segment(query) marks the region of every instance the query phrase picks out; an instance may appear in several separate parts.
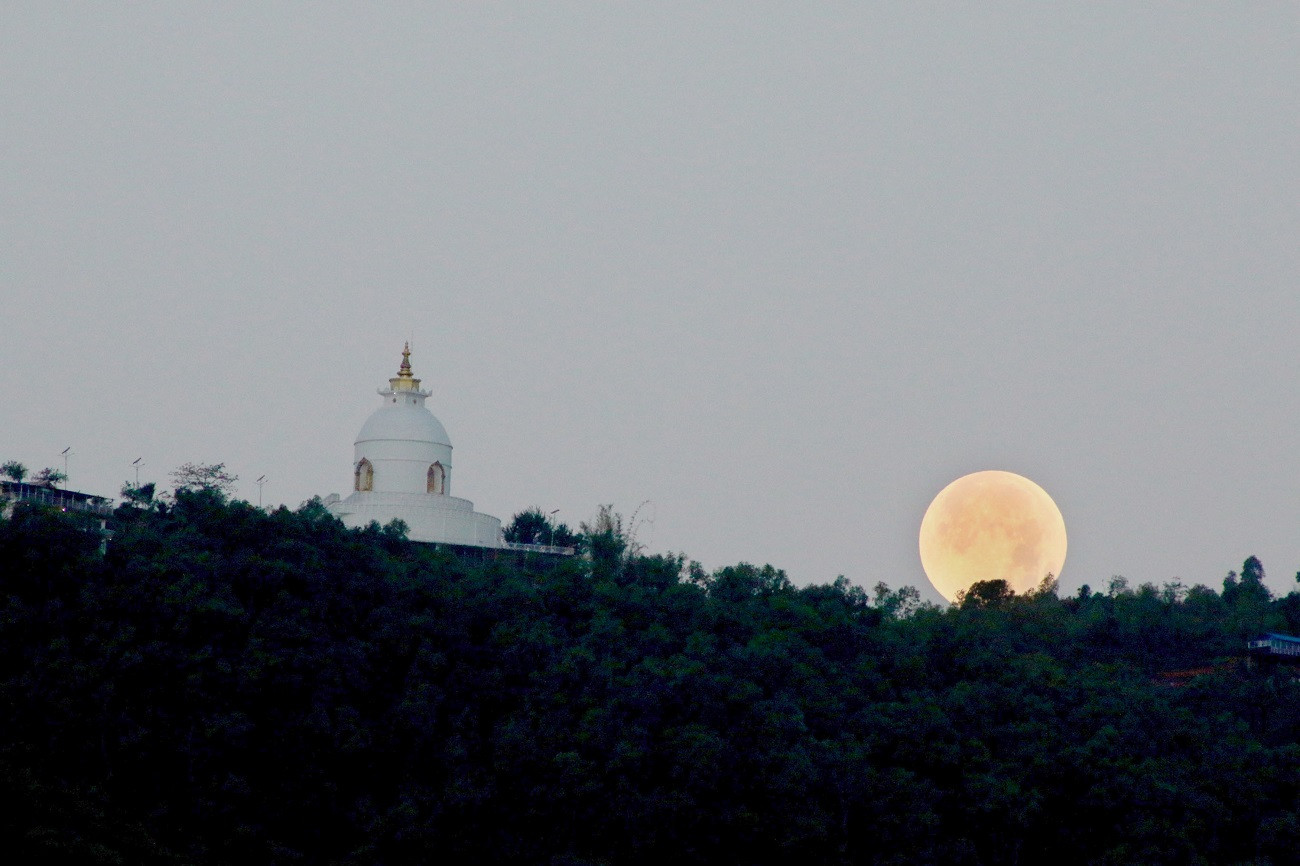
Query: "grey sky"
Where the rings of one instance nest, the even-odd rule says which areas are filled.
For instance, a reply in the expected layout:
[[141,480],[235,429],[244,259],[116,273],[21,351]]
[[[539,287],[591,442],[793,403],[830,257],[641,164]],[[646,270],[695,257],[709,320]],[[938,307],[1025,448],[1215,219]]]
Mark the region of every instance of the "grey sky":
[[771,561],[800,582],[834,579],[926,586],[916,551],[917,527],[929,499],[956,476],[984,468],[1006,468],[1037,480],[1060,504],[1071,540],[1062,589],[1109,580],[1211,582],[1256,553],[1280,592],[1300,567],[1300,241],[1300,8],[1293,4],[744,4],[6,4],[0,12],[0,290],[5,316],[0,458],[53,466],[70,444],[72,487],[114,495],[140,455],[149,481],[187,460],[228,463],[249,499],[264,472],[268,503],[347,490],[353,437],[413,336],[413,362],[455,444],[455,491],[502,518],[536,503],[576,525],[605,501],[627,514],[648,498],[640,540],[717,565]]

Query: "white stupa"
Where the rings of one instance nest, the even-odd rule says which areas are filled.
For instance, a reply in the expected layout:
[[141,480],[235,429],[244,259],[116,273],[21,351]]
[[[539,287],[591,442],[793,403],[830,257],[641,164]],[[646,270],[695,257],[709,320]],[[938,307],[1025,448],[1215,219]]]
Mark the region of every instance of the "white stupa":
[[444,427],[424,405],[431,392],[420,389],[420,379],[412,377],[409,344],[405,345],[398,375],[389,380],[389,388],[378,390],[384,402],[363,425],[354,444],[354,491],[340,502],[335,495],[326,500],[329,510],[348,527],[362,527],[374,521],[383,526],[398,518],[408,526],[408,538],[415,541],[493,548],[503,547],[501,520],[473,510],[473,502],[451,496],[452,445]]

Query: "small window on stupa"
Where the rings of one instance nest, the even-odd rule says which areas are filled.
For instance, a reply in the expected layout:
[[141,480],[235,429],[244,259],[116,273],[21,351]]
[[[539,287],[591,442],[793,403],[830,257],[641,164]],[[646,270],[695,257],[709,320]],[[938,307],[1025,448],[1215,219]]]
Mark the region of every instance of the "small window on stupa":
[[373,490],[373,467],[369,460],[363,458],[356,466],[354,480],[354,490],[360,492],[367,492]]

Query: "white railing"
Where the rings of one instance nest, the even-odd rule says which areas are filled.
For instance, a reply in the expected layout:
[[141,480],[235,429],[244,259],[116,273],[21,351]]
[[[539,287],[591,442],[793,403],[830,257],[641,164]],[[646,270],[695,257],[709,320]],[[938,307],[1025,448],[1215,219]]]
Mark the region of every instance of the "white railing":
[[531,552],[565,556],[571,556],[576,552],[576,548],[550,545],[516,543],[506,541],[502,545],[505,549],[522,552]]
[[64,491],[27,484],[10,484],[0,494],[0,498],[16,501],[36,502],[65,510],[74,510],[106,516],[112,514],[112,506],[108,501],[98,498],[86,499],[71,495]]

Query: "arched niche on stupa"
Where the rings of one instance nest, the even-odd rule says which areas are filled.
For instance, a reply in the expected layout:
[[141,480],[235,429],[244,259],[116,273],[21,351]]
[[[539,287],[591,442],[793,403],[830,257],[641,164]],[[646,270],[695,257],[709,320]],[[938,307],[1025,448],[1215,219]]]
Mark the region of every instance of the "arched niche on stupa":
[[374,476],[373,464],[367,459],[364,458],[356,464],[354,478],[354,490],[358,492],[368,492],[373,490]]
[[427,474],[427,492],[431,494],[445,494],[446,490],[446,474],[444,466],[439,462],[435,462],[429,468]]

